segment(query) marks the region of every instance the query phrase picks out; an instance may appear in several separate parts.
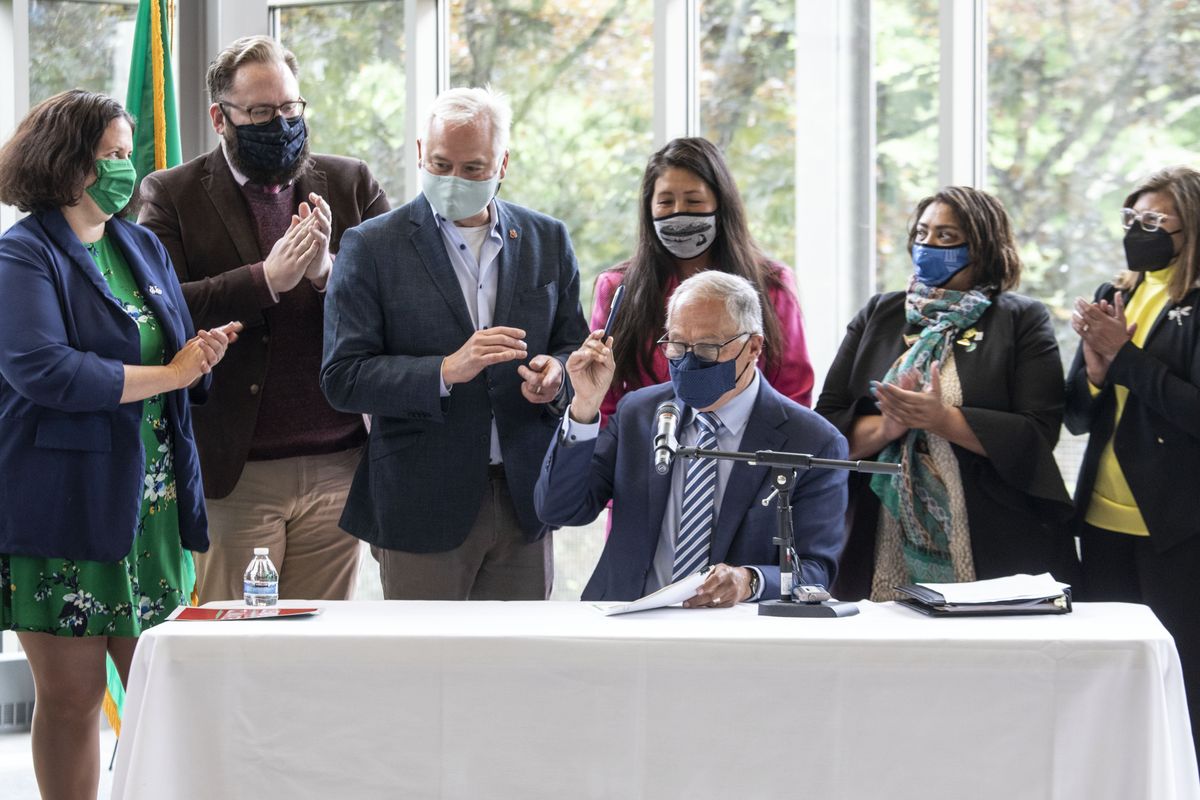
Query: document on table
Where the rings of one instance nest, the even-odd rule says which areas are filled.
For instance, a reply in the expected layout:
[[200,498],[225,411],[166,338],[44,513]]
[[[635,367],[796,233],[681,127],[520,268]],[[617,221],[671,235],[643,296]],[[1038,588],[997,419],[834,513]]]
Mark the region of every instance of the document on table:
[[207,608],[179,606],[168,616],[168,621],[237,621],[255,619],[275,619],[318,615],[322,608],[314,607],[259,606],[232,608]]
[[674,583],[668,585],[651,594],[631,602],[611,605],[605,604],[594,605],[606,615],[616,615],[664,607],[681,603],[693,597],[708,575],[710,567],[705,568]]
[[931,616],[991,616],[1037,614],[1064,614],[1072,611],[1069,585],[1056,581],[1047,572],[1036,576],[1023,574],[981,581],[958,583],[915,583],[894,587],[903,596],[896,599],[899,604]]
[[1056,581],[1048,572],[1037,575],[1020,574],[987,580],[958,583],[930,583],[924,582],[916,584],[941,594],[944,603],[962,604],[967,603],[983,603],[1043,599],[1061,596],[1070,585]]

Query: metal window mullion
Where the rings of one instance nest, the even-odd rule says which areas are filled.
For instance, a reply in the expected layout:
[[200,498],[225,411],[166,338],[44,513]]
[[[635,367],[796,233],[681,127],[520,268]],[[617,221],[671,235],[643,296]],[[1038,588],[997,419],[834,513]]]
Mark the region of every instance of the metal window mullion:
[[405,146],[411,150],[406,158],[404,184],[404,200],[415,196],[420,190],[416,140],[423,135],[424,124],[437,94],[449,86],[449,0],[405,0],[404,19],[406,43],[405,50],[406,109],[405,118]]
[[271,11],[277,8],[329,5],[341,5],[359,3],[377,2],[380,0],[268,0]]
[[[30,98],[29,89],[29,0],[0,0],[0,77],[0,96],[0,141],[7,141],[19,121],[28,111]],[[24,216],[14,207],[0,204],[0,232],[6,230]]]
[[805,320],[805,336],[818,388],[838,349],[845,327],[873,291],[876,260],[875,237],[876,219],[874,43],[871,27],[871,0],[795,0],[796,28],[795,56],[796,132],[794,159],[796,249],[793,262]]
[[944,185],[967,185],[983,188],[986,177],[986,0],[940,0],[939,27],[940,49],[939,80],[939,182]]
[[223,48],[238,38],[253,35],[270,35],[270,8],[267,0],[206,0],[208,13],[206,17],[208,43],[210,60]]
[[673,138],[698,134],[698,65],[699,57],[697,0],[655,0],[655,12],[653,33],[654,53],[654,149],[660,148]]

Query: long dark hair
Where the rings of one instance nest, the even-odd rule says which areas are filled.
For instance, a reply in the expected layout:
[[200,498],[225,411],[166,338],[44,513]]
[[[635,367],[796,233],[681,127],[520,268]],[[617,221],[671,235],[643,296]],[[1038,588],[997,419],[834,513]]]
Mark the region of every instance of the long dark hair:
[[75,204],[81,195],[84,183],[95,174],[96,151],[110,123],[117,118],[124,119],[133,129],[133,119],[117,101],[103,94],[74,89],[54,95],[35,106],[20,123],[11,139],[0,148],[0,202],[12,205],[25,212],[38,212]]
[[745,210],[735,183],[719,149],[704,138],[680,138],[671,141],[649,159],[642,181],[637,245],[632,259],[615,268],[624,274],[625,298],[613,328],[616,385],[637,386],[641,372],[653,375],[654,342],[661,336],[665,322],[665,286],[676,270],[674,258],[659,240],[654,229],[651,207],[656,180],[669,168],[685,169],[703,180],[713,192],[717,203],[717,234],[712,247],[712,268],[745,278],[757,289],[762,305],[767,366],[778,368],[782,348],[780,324],[768,292],[783,285],[766,256],[754,241],[747,228]]

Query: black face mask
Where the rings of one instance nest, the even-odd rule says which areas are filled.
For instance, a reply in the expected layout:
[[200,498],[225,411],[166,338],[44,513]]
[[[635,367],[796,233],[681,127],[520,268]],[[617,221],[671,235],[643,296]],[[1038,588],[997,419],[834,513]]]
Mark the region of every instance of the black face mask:
[[303,116],[290,122],[278,115],[267,125],[249,124],[234,126],[236,137],[233,158],[239,168],[253,183],[268,184],[286,184],[302,170],[307,152],[307,130]]
[[1179,231],[1167,232],[1161,228],[1153,232],[1146,232],[1137,224],[1133,224],[1124,236],[1124,246],[1128,268],[1133,271],[1155,271],[1167,267],[1175,256],[1174,245],[1171,235]]

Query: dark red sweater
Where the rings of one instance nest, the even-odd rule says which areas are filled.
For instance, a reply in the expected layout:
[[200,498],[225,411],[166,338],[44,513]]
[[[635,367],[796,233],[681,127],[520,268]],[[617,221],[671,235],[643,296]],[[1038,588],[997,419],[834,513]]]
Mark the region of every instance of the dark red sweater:
[[[323,316],[323,297],[306,278],[294,288],[279,295],[279,302],[265,309],[266,333],[270,338],[268,367],[249,455],[249,460],[265,460],[339,452],[361,444],[366,438],[361,415],[341,413],[330,407],[319,388],[319,372],[322,354]],[[254,221],[258,242],[264,257],[287,230],[292,216],[299,204],[293,184],[276,192],[246,183],[242,188]]]

